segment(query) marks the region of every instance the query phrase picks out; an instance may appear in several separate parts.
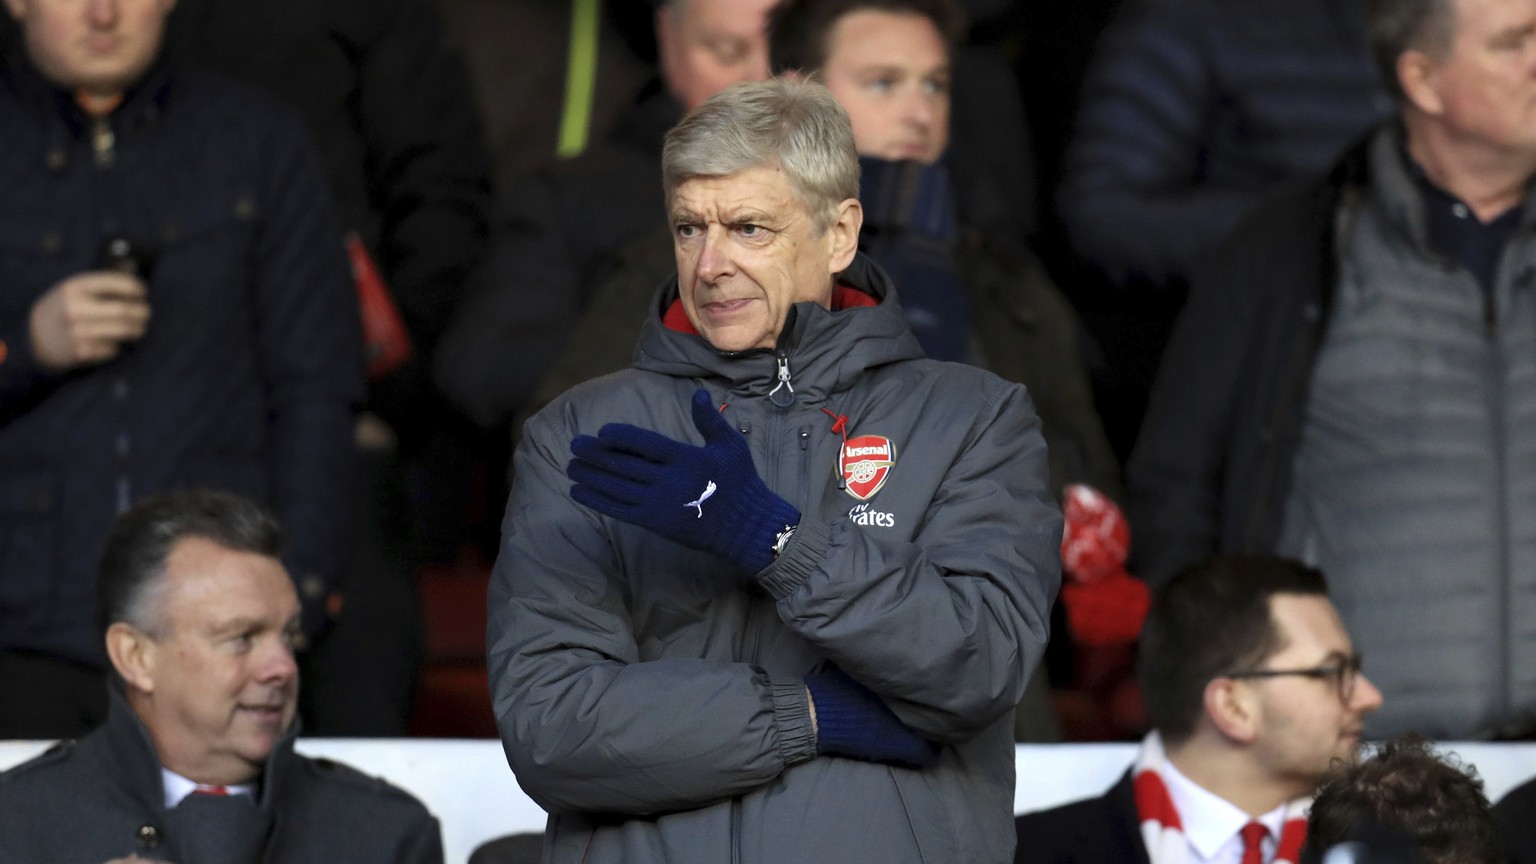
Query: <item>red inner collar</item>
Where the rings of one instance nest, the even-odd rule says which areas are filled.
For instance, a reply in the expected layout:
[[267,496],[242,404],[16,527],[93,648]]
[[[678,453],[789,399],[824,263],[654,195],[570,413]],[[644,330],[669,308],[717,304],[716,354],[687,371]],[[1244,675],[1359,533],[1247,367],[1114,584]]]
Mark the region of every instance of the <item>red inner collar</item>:
[[[832,300],[832,311],[856,308],[879,306],[879,300],[844,282],[839,282],[835,285]],[[663,317],[663,324],[670,330],[689,334],[700,335],[687,316],[680,299],[669,305]]]

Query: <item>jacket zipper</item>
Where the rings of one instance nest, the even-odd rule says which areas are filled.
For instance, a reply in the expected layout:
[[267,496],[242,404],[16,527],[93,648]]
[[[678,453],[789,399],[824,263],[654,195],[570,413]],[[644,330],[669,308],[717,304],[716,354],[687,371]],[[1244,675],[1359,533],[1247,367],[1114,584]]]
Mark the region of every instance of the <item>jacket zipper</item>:
[[777,351],[775,359],[775,375],[777,383],[768,395],[771,403],[780,408],[786,408],[793,404],[795,397],[795,393],[791,378],[787,351],[781,348]]
[[[116,362],[111,391],[114,412],[117,416],[118,426],[112,442],[114,460],[117,468],[114,486],[116,511],[122,513],[132,504],[131,465],[132,446],[129,419],[130,384],[127,367],[127,356],[120,354]],[[110,182],[105,172],[114,166],[116,138],[108,115],[92,117],[90,135],[94,164],[101,173],[99,177],[102,184]]]
[[1510,566],[1510,536],[1507,476],[1508,458],[1505,428],[1507,409],[1504,388],[1505,372],[1498,313],[1494,296],[1490,294],[1486,301],[1485,320],[1489,353],[1486,366],[1488,373],[1486,384],[1491,424],[1492,450],[1494,457],[1497,548],[1496,579],[1498,594],[1499,621],[1494,716],[1500,718],[1505,716],[1509,706],[1510,664],[1509,586],[1507,576]]

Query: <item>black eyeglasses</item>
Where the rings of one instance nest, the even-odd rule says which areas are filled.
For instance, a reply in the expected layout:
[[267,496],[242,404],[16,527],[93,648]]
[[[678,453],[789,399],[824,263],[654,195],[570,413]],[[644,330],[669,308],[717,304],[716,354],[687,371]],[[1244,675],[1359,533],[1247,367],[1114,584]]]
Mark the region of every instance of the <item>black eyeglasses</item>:
[[1289,676],[1299,676],[1322,680],[1332,680],[1341,702],[1347,704],[1351,701],[1357,680],[1363,664],[1363,657],[1359,654],[1352,654],[1316,667],[1297,669],[1261,669],[1232,673],[1222,677],[1237,679],[1253,679]]

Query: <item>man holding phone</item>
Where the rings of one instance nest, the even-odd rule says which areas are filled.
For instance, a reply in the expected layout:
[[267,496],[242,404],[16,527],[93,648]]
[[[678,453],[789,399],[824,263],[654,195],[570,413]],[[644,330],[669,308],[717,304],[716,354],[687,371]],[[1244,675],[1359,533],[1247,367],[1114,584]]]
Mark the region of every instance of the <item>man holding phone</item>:
[[326,619],[329,582],[343,569],[349,526],[353,415],[363,391],[359,323],[333,202],[319,158],[298,117],[258,92],[181,68],[161,55],[162,34],[175,0],[3,0],[19,27],[19,43],[0,46],[0,229],[0,691],[28,696],[0,701],[0,738],[75,737],[101,721],[106,705],[93,587],[97,561],[111,520],[137,500],[169,488],[210,487],[239,493],[271,506],[293,530],[285,563],[297,586],[306,633],[318,633]]

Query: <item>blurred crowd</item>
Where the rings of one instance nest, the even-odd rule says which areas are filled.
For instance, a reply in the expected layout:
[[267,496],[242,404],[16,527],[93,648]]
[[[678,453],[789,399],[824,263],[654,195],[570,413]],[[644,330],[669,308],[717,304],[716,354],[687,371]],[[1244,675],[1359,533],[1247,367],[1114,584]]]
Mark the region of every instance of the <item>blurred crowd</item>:
[[[1536,735],[1536,170],[1536,2],[1527,0],[1101,0],[1061,4],[997,0],[8,0],[0,29],[0,693],[0,738],[75,738],[102,724],[110,711],[97,570],[115,518],[166,489],[224,489],[268,506],[285,529],[282,563],[296,590],[299,710],[309,735],[404,736],[424,655],[418,573],[432,564],[493,561],[523,423],[572,386],[627,367],[657,291],[676,267],[661,178],[663,136],[689,112],[734,83],[814,73],[849,116],[860,161],[861,252],[892,278],[906,323],[928,357],[978,366],[1026,386],[1048,448],[1049,485],[1067,516],[1050,648],[1015,716],[1017,740],[1143,739],[1139,762],[1098,810],[1045,815],[1051,836],[1108,843],[1097,821],[1130,809],[1161,832],[1188,806],[1189,781],[1270,820],[1251,860],[1233,832],[1231,861],[1297,860],[1301,835],[1289,833],[1338,746],[1293,763],[1286,734],[1250,729],[1242,683],[1292,675],[1332,684],[1325,707],[1295,713],[1293,729],[1323,721],[1351,752],[1360,735],[1527,741]],[[1218,553],[1252,556],[1216,573],[1259,593],[1247,602],[1190,588],[1190,566]],[[1194,617],[1190,611],[1252,617],[1245,632]],[[1236,763],[1258,772],[1238,783],[1219,775]]]
[[511,453],[525,420],[569,387],[627,365],[653,291],[674,267],[660,188],[662,134],[728,84],[814,68],[851,116],[862,163],[863,250],[894,278],[908,323],[930,357],[976,364],[1027,385],[1049,446],[1051,484],[1068,510],[1066,576],[1049,657],[1018,716],[1020,740],[1139,736],[1148,726],[1129,671],[1149,589],[1210,552],[1276,553],[1319,567],[1386,700],[1367,732],[1524,739],[1536,725],[1536,472],[1533,259],[1527,183],[1536,166],[1536,49],[1516,0],[1455,0],[1454,25],[1417,26],[1414,11],[1371,17],[1366,3],[1320,0],[925,3],[839,18],[848,2],[774,13],[774,0],[332,0],[251,4],[225,0],[6,0],[0,141],[0,688],[33,695],[0,704],[0,738],[63,737],[93,728],[106,712],[93,582],[108,525],[135,500],[166,489],[209,485],[271,505],[290,534],[284,560],[302,601],[303,716],[313,734],[404,735],[422,655],[422,616],[413,576],[426,564],[495,558]]

